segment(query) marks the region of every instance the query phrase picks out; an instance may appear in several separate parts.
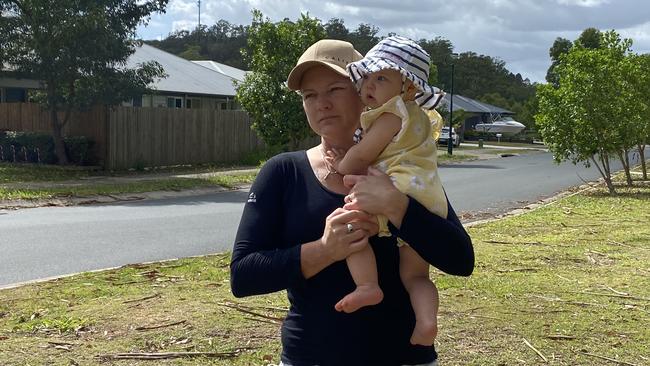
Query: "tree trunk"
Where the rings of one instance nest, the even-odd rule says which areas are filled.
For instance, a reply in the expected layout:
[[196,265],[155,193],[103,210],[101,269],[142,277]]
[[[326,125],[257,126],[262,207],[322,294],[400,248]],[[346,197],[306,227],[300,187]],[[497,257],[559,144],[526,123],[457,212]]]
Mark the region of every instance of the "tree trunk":
[[595,158],[592,155],[592,161],[599,171],[604,180],[609,191],[610,195],[616,195],[616,192],[612,182],[609,164],[609,160],[605,152],[599,152],[598,157],[602,165],[602,170]]
[[626,182],[628,187],[631,187],[633,184],[630,171],[629,157],[628,150],[624,148],[621,152],[620,149],[617,153],[620,160],[623,166],[626,178]]
[[647,170],[645,158],[645,145],[639,145],[641,144],[637,145],[637,146],[639,153],[642,168],[643,180],[648,180],[647,174]]
[[51,126],[55,149],[55,153],[58,159],[58,165],[67,165],[68,161],[62,134],[63,125],[59,123],[58,119],[56,97],[55,98],[56,89],[54,80],[47,80],[47,96],[51,119]]
[[58,165],[67,165],[68,161],[63,138],[62,133],[62,126],[59,124],[58,119],[57,112],[55,107],[51,106],[50,108],[53,138],[55,147],[55,152],[58,159]]

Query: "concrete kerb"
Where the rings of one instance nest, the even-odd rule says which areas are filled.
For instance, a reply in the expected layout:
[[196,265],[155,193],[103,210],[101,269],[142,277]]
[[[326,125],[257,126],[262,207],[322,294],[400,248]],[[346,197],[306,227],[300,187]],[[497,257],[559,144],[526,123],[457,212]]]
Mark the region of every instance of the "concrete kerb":
[[600,177],[597,181],[591,182],[575,187],[539,201],[525,206],[523,207],[514,209],[502,214],[495,215],[494,217],[463,223],[463,227],[467,228],[500,220],[509,217],[514,217],[545,207],[552,205],[562,200],[587,191],[592,190],[599,186],[604,184],[604,180]]

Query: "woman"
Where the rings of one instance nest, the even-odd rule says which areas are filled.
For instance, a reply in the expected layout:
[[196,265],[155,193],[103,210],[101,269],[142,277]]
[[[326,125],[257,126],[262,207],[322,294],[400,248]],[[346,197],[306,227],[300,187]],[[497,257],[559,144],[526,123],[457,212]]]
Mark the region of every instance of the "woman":
[[[397,190],[385,174],[371,168],[368,176],[341,176],[325,163],[324,152],[333,149],[348,150],[353,144],[352,137],[359,124],[362,103],[344,68],[349,63],[361,59],[361,55],[347,42],[321,39],[305,51],[288,77],[288,88],[300,91],[306,116],[311,128],[321,137],[321,144],[308,150],[281,154],[269,160],[261,170],[251,190],[238,230],[231,263],[231,288],[236,297],[268,293],[286,289],[291,306],[282,327],[282,364],[289,366],[338,365],[436,365],[437,355],[433,346],[415,346],[409,342],[415,319],[408,295],[399,277],[399,258],[396,236],[401,237],[428,262],[447,273],[467,276],[473,271],[474,257],[470,239],[450,206],[447,220],[431,213],[416,201]],[[376,305],[365,307],[351,314],[335,311],[337,301],[356,288],[344,259],[355,252],[367,249],[369,244],[376,255],[379,281],[385,298]],[[378,229],[373,215],[379,214],[388,217],[392,237],[376,237]]]

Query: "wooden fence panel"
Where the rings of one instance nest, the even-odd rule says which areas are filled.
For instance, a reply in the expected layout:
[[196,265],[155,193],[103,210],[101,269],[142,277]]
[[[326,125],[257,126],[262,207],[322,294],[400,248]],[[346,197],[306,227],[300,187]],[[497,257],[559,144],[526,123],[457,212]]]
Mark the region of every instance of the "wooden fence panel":
[[185,110],[158,108],[145,108],[117,107],[111,109],[108,130],[108,151],[106,165],[107,169],[124,169],[140,166],[164,166],[188,164],[236,162],[252,151],[263,147],[263,143],[250,128],[250,119],[245,111],[195,110]]

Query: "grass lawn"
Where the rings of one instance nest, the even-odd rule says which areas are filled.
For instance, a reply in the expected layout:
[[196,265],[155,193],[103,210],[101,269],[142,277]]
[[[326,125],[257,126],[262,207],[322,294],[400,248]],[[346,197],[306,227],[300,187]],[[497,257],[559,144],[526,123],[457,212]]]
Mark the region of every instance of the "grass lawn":
[[[601,189],[575,195],[525,214],[468,228],[475,246],[477,262],[474,274],[468,278],[458,278],[431,271],[441,293],[440,331],[436,343],[443,365],[650,365],[650,224],[650,184],[633,188],[618,187],[619,195],[610,197]],[[0,291],[0,365],[46,364],[51,365],[265,365],[279,362],[279,326],[287,307],[285,292],[236,300],[230,293],[228,273],[229,252],[205,257],[142,265],[91,273]]]
[[[525,147],[542,149],[546,148],[546,146],[542,144],[532,144],[520,142],[508,142],[504,141],[500,142],[496,141],[484,141],[484,145],[502,146],[507,147]],[[465,142],[473,144],[478,144],[478,140],[467,140],[469,141],[465,141]]]
[[111,195],[129,193],[139,193],[157,191],[174,191],[206,187],[214,187],[219,186],[229,188],[249,184],[254,180],[256,174],[242,173],[223,174],[197,177],[175,177],[168,174],[213,173],[223,171],[224,167],[210,166],[188,167],[179,167],[138,172],[132,172],[128,171],[116,173],[89,170],[76,167],[62,167],[49,165],[17,164],[0,163],[0,200],[10,200],[23,199],[28,200],[67,197],[84,197],[96,195]]
[[36,181],[55,181],[72,180],[90,176],[98,173],[93,171],[76,167],[65,167],[53,165],[21,164],[16,164],[0,162],[0,184],[5,183],[33,182]]

